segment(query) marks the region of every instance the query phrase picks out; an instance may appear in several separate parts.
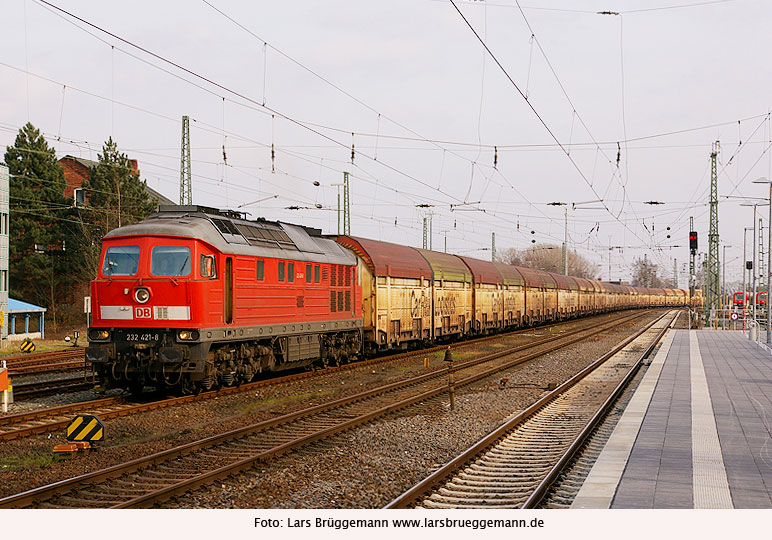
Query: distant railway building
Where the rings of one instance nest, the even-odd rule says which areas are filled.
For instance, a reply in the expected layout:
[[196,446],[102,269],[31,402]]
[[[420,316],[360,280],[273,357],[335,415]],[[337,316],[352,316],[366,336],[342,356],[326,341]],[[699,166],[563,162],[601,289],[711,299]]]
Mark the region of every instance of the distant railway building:
[[11,298],[9,298],[7,311],[5,316],[7,329],[6,339],[9,341],[22,341],[26,339],[45,339],[45,318],[46,308]]

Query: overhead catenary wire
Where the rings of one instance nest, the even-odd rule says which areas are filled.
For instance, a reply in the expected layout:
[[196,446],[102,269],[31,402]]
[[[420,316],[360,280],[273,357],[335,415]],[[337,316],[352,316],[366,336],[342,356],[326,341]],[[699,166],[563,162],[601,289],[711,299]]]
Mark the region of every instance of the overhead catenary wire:
[[[456,10],[475,36],[485,49],[529,107],[552,138],[560,147],[580,176],[591,189],[598,199],[602,199],[576,162],[569,154],[564,146],[559,140],[533,105],[526,97],[518,85],[490,49],[456,4],[455,0],[449,0]],[[645,242],[637,233],[624,223],[620,222],[628,230],[641,241]],[[601,203],[611,215],[614,215],[605,203]]]
[[[499,175],[490,176],[488,171],[480,168],[474,174],[476,178],[482,178],[482,176],[477,177],[482,171],[482,175],[489,178],[489,182],[494,182],[492,183],[501,186],[502,184],[502,178],[506,178],[503,176],[497,176]],[[290,161],[284,161],[282,164],[283,168],[297,173],[298,172],[297,168],[292,166],[297,163],[294,159]],[[373,181],[378,182],[379,178],[383,181],[383,177],[378,173],[378,171],[368,166],[368,164],[364,162],[364,169],[369,169],[369,172],[373,173]],[[360,142],[360,136],[357,132],[357,149],[364,152],[368,152],[368,147]],[[231,155],[232,150],[232,146],[227,149],[229,150],[228,155],[229,161],[228,159],[229,166],[231,163],[231,159],[233,159],[233,164],[238,162],[238,155]],[[486,199],[490,200],[495,193],[498,188],[492,186],[490,191],[488,191],[488,195]],[[571,154],[573,155],[578,143],[582,142],[580,141],[574,142],[571,136]],[[513,185],[522,187],[522,183],[518,180],[520,180],[515,174],[511,177],[517,180]],[[507,203],[508,202],[513,199],[517,202],[518,206],[520,204],[518,198],[507,195],[506,196]],[[604,180],[602,184],[597,184],[596,181],[597,188],[600,192],[602,189],[604,183],[605,185],[605,179],[606,175],[602,175],[603,180]],[[498,201],[493,201],[486,204],[479,205],[482,207],[491,206]],[[373,158],[381,159],[380,151],[379,150]],[[598,146],[592,146],[593,151],[598,155]],[[318,165],[319,161],[319,157],[318,154],[315,158],[315,161]],[[379,133],[379,128],[376,128],[375,133],[377,137]],[[483,147],[479,143],[482,141],[478,141],[477,148],[479,152],[479,147]],[[483,162],[487,164],[491,161],[484,158]],[[272,60],[279,57],[275,55],[271,54]],[[282,150],[282,159],[285,160],[286,156]],[[383,157],[388,158],[389,154],[384,152]],[[264,156],[262,156],[258,164],[262,164]],[[487,224],[492,220],[486,219],[483,223]],[[310,175],[305,175],[301,172],[297,175],[302,176],[308,176]],[[527,195],[531,196],[530,191],[526,189]],[[591,185],[594,181],[594,174],[592,179],[590,181]],[[398,186],[399,184],[392,182],[391,185]],[[611,201],[608,197],[604,197],[604,200]],[[382,185],[387,185],[389,181],[385,181]],[[619,197],[620,201],[626,199],[622,196],[623,197]],[[286,143],[291,141],[282,140],[281,142]],[[447,150],[443,149],[443,157],[445,154]],[[334,166],[338,166],[335,162],[330,164]],[[439,186],[441,186],[445,183],[441,181],[440,182]],[[425,178],[425,176],[417,175],[420,178]],[[258,176],[260,176],[264,173],[260,172],[259,171]],[[153,160],[159,164],[160,160]],[[505,167],[504,173],[507,174],[507,170]],[[485,186],[488,187],[488,183],[486,180]],[[620,220],[625,221],[623,216],[622,216]],[[277,152],[280,151],[279,147],[276,148]],[[382,139],[377,138],[374,140],[378,141]],[[413,191],[419,192],[422,190],[414,190]],[[554,147],[559,148],[557,145],[553,145]],[[68,97],[68,107],[70,102]],[[230,136],[228,136],[228,140],[231,140]],[[372,192],[371,188],[368,193]],[[251,172],[255,172],[253,168]],[[616,208],[616,204],[612,205]],[[507,150],[502,150],[503,153]],[[523,200],[528,200],[523,197]],[[506,158],[504,161],[506,165]],[[482,184],[483,180],[479,183]],[[89,147],[93,149],[93,146]],[[475,189],[478,189],[477,185]],[[613,188],[612,191],[616,191]],[[404,200],[399,198],[398,200]],[[613,204],[610,201],[609,204]],[[537,205],[539,203],[533,203]],[[551,218],[550,221],[554,221]],[[441,196],[437,198],[442,198]],[[272,65],[273,68],[273,62]],[[259,72],[258,75],[259,78]],[[405,183],[402,184],[405,185]],[[474,194],[477,195],[477,193]]]

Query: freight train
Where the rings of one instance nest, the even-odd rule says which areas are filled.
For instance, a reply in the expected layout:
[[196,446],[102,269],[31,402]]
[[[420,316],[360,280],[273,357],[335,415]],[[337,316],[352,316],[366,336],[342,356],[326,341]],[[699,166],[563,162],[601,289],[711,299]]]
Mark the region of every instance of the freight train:
[[103,388],[121,387],[139,393],[146,385],[187,393],[249,382],[260,373],[298,368],[337,365],[382,351],[413,348],[538,324],[633,307],[690,305],[688,290],[641,288],[584,279],[351,236],[325,237],[320,230],[289,223],[246,219],[242,214],[199,206],[160,206],[158,212],[139,223],[117,228],[104,236],[98,275],[91,283],[92,315],[86,352]]

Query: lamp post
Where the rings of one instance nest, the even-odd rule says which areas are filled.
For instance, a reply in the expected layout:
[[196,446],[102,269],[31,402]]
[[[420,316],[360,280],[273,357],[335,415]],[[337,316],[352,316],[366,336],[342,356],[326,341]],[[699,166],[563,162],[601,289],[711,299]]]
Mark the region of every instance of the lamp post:
[[[722,284],[721,288],[722,302],[726,297],[725,283],[726,269],[726,255],[725,251],[727,247],[733,247],[730,245],[724,244],[723,249],[723,255]],[[731,308],[731,303],[730,306]]]
[[753,181],[753,183],[765,184],[769,184],[769,218],[768,227],[769,235],[767,252],[768,251],[767,277],[766,281],[767,285],[767,301],[766,308],[767,312],[766,331],[766,342],[768,345],[772,345],[772,311],[770,308],[770,293],[772,274],[772,269],[769,264],[772,264],[772,182],[763,176]]
[[752,315],[753,322],[749,332],[749,339],[756,341],[757,335],[756,310],[756,266],[757,268],[756,255],[757,250],[756,243],[756,231],[757,207],[767,205],[770,203],[768,202],[760,203],[741,203],[741,206],[753,206],[753,234],[752,269],[752,300],[753,304]]
[[747,290],[746,277],[748,274],[746,266],[747,262],[746,248],[747,244],[747,232],[752,228],[745,227],[743,230],[743,256],[741,265],[742,273],[742,283],[743,303],[743,332],[746,328],[747,304],[748,295]]

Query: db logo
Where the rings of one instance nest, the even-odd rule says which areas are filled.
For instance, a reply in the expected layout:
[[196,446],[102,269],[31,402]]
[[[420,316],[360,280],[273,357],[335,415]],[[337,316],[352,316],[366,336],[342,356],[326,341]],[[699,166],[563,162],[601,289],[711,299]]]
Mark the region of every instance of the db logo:
[[135,318],[143,318],[147,319],[152,318],[152,307],[135,307]]

